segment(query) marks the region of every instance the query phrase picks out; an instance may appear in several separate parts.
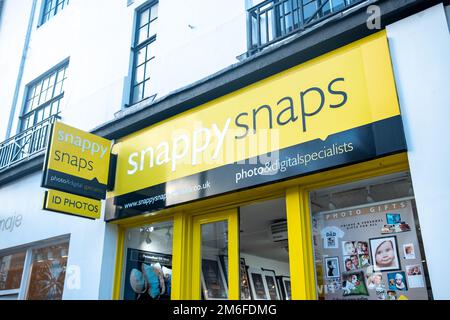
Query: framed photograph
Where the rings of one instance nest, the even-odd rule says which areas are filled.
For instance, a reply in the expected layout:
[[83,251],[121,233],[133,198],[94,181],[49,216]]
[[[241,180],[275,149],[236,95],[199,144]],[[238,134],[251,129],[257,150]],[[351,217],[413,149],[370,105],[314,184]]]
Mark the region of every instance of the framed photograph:
[[285,300],[291,300],[291,286],[290,277],[283,276],[282,278],[281,276],[281,282],[283,285],[284,294]]
[[262,272],[266,285],[269,295],[270,300],[281,300],[281,294],[280,294],[276,279],[276,274],[274,270],[266,269],[262,268]]
[[386,236],[388,237],[373,238],[369,239],[371,255],[372,262],[374,271],[389,271],[400,270],[400,261],[398,251],[397,240],[396,236]]
[[252,294],[254,300],[269,300],[270,296],[261,270],[262,269],[250,268],[248,270],[249,281]]
[[218,258],[214,259],[212,258],[206,259],[205,257],[202,261],[202,271],[201,275],[202,287],[202,292],[206,300],[223,300],[228,298],[228,290],[223,271],[221,264]]
[[416,259],[415,251],[413,243],[403,244],[403,250],[404,258],[407,259]]
[[339,260],[340,259],[336,256],[337,257],[328,257],[324,258],[325,273],[325,277],[328,279],[333,278],[340,277]]
[[246,263],[244,258],[240,258],[240,286],[241,300],[250,300],[252,299],[249,281],[249,277],[248,276]]
[[218,255],[219,259],[224,275],[226,284],[228,284],[228,256],[226,255]]

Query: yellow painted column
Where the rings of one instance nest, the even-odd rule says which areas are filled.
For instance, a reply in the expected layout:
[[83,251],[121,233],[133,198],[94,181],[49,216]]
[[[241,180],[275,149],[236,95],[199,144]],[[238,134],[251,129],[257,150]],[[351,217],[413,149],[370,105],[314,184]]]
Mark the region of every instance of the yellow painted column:
[[292,300],[306,300],[315,299],[315,282],[313,254],[311,236],[310,213],[308,207],[307,192],[297,187],[293,187],[286,190],[286,204],[288,227],[289,260],[290,266]]
[[240,300],[240,291],[239,260],[239,223],[238,210],[234,209],[230,210],[228,222],[228,269],[229,273],[228,277],[229,291],[229,300]]
[[118,226],[118,233],[116,251],[115,263],[114,284],[113,295],[112,299],[115,300],[120,300],[120,295],[122,279],[123,260],[124,256],[124,247],[125,231],[122,227]]
[[175,214],[174,218],[173,237],[172,267],[171,300],[179,300],[184,299],[183,292],[184,285],[183,284],[185,264],[185,258],[187,225],[187,220],[184,214],[181,212]]

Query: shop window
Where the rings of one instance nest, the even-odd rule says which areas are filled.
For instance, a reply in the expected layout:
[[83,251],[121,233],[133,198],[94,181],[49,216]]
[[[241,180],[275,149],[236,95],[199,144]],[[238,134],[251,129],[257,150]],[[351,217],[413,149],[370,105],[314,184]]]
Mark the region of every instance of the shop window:
[[23,252],[14,253],[6,255],[0,256],[0,296],[4,292],[13,290],[17,290],[20,288],[22,277],[26,252],[27,251],[21,251]]
[[255,203],[240,207],[239,211],[240,215],[240,296],[242,300],[289,300],[291,296],[288,242],[285,199],[282,198]]
[[311,192],[310,199],[312,214],[314,254],[316,270],[318,299],[334,300],[341,299],[375,300],[418,299],[422,300],[431,298],[431,288],[429,282],[425,258],[411,180],[408,173],[397,174]]
[[125,235],[125,272],[123,290],[122,295],[124,300],[169,300],[171,296],[172,262],[173,230],[173,221],[156,223],[135,228],[127,229]]
[[33,249],[32,257],[32,262],[27,295],[27,300],[61,300],[63,295],[69,246],[68,242],[65,243],[57,244],[41,248]]
[[220,221],[218,222],[202,224],[201,227],[201,277],[202,299],[211,300],[217,300],[228,299],[228,241],[228,225],[227,221]]

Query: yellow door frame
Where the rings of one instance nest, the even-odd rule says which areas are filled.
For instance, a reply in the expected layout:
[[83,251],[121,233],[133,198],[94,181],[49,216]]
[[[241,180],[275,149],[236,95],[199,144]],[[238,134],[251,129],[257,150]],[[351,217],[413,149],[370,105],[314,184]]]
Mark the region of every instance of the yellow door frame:
[[201,298],[201,262],[202,258],[201,253],[201,226],[205,224],[213,223],[221,221],[227,221],[228,225],[228,282],[228,300],[239,300],[239,236],[238,213],[237,208],[214,213],[210,213],[203,215],[195,216],[193,220],[193,231],[192,256],[191,291],[191,299],[198,300]]
[[406,152],[349,166],[244,191],[195,202],[169,210],[164,210],[153,215],[147,215],[119,221],[116,256],[113,298],[120,299],[124,253],[125,228],[172,219],[174,223],[173,240],[173,254],[172,299],[200,299],[200,224],[224,220],[228,220],[229,240],[229,299],[239,299],[239,236],[238,207],[246,203],[285,196],[288,225],[289,261],[291,277],[291,296],[293,300],[310,300],[317,299],[316,286],[316,278],[312,240],[311,214],[309,204],[309,195],[311,191],[332,186],[409,170]]

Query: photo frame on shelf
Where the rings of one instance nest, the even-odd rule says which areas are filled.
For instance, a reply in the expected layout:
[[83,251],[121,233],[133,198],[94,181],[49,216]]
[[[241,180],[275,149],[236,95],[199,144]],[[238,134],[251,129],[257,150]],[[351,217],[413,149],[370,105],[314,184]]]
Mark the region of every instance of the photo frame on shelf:
[[248,276],[246,263],[244,258],[240,258],[240,290],[241,300],[251,300],[252,298],[250,286],[249,282],[249,278]]
[[274,270],[262,268],[262,272],[269,296],[270,301],[271,300],[281,300],[281,294],[280,292],[278,283],[276,279],[276,274]]
[[280,292],[281,290],[283,300],[291,300],[291,288],[290,277],[286,276],[277,276],[277,279],[279,283],[280,287]]
[[270,295],[268,291],[266,283],[261,269],[253,268],[248,268],[248,272],[249,280],[252,296],[254,300],[270,300]]
[[227,283],[228,285],[228,256],[226,255],[220,255],[218,256],[224,275],[226,285]]
[[219,257],[214,258],[202,258],[201,274],[202,292],[205,300],[223,300],[228,298],[228,288],[220,261]]

